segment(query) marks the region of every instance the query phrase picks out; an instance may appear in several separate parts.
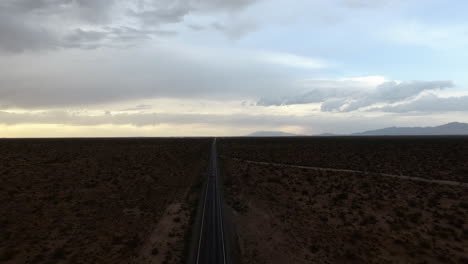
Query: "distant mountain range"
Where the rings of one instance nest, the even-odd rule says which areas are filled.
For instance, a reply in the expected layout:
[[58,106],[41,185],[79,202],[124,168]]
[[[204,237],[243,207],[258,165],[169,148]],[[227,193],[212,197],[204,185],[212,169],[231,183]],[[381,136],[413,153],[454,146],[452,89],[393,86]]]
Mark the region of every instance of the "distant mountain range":
[[286,137],[297,136],[301,136],[297,134],[283,132],[279,131],[257,131],[246,136],[251,137]]
[[364,136],[392,135],[468,135],[468,124],[466,123],[453,122],[444,125],[431,127],[390,127],[376,130],[372,130],[359,133],[355,133],[351,135]]
[[[468,135],[468,123],[453,122],[447,124],[431,127],[390,127],[381,129],[373,130],[350,134],[352,136],[392,136],[415,135]],[[259,131],[246,135],[252,137],[266,137],[305,136],[296,134],[283,132],[279,131]],[[344,136],[329,133],[325,133],[315,136]]]

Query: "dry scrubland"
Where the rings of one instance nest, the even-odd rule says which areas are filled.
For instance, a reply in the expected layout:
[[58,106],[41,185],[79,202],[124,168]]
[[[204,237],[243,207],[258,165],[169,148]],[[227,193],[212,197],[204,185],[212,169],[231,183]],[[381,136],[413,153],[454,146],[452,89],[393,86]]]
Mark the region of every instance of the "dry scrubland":
[[468,181],[468,167],[467,138],[424,138],[420,139],[356,138],[325,138],[319,139],[226,139],[221,142],[223,171],[225,179],[225,200],[232,209],[232,219],[236,227],[241,263],[446,263],[468,263],[468,187],[450,186],[384,177],[374,173],[335,172],[256,164],[229,158],[233,156],[239,158],[323,167],[402,174],[429,178]]
[[210,143],[209,139],[75,139],[71,140],[0,140],[0,231],[0,262],[9,263],[180,263],[185,253],[191,218],[198,198],[201,175],[206,172]]
[[434,179],[468,182],[468,137],[316,137],[314,138],[281,138],[227,139],[220,145],[221,149],[220,154],[244,159],[318,167],[355,170],[413,176]]

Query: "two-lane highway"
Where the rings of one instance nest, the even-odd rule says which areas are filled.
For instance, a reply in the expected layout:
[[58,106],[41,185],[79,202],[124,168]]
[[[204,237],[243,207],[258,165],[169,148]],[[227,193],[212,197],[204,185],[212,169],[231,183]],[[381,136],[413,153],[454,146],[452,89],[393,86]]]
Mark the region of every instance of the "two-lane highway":
[[226,258],[225,237],[224,232],[223,215],[222,196],[220,186],[217,159],[216,138],[212,142],[211,155],[209,169],[209,174],[204,193],[202,197],[203,204],[202,208],[201,219],[198,242],[196,246],[196,251],[191,262],[198,264],[224,264],[228,263]]

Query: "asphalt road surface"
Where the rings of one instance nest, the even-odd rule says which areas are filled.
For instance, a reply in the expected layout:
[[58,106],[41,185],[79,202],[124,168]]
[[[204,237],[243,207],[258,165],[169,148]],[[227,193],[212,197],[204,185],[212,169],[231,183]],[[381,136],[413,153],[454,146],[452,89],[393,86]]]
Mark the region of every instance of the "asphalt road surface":
[[218,173],[219,171],[217,161],[216,139],[213,140],[211,151],[211,155],[209,169],[209,174],[204,195],[202,196],[203,202],[199,235],[198,244],[196,249],[195,258],[193,262],[197,264],[227,264],[226,253],[225,236],[224,232],[223,215],[222,196],[218,180],[219,178]]

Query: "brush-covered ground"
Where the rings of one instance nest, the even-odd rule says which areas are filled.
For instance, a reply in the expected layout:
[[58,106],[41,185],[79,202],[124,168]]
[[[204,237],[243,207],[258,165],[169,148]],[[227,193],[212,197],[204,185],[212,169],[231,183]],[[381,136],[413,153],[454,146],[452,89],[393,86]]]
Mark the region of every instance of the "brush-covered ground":
[[[439,168],[445,164],[457,164],[462,168],[468,157],[462,155],[466,140],[444,146],[441,142],[424,141],[412,143],[408,141],[367,139],[368,145],[355,140],[326,138],[323,142],[317,139],[309,141],[301,139],[296,142],[292,139],[260,139],[256,144],[254,139],[225,139],[222,143],[222,170],[225,181],[225,199],[231,210],[236,230],[240,259],[243,264],[260,263],[462,263],[468,263],[468,187],[447,185],[386,177],[373,173],[339,172],[254,163],[229,157],[241,157],[245,159],[326,167],[390,173],[401,171],[408,175],[424,176],[422,169],[427,170],[427,177],[436,178],[439,173],[430,169]],[[458,170],[448,178],[467,182],[468,174]],[[442,159],[451,146],[457,155],[448,154],[448,161]],[[383,157],[392,157],[381,167]],[[411,164],[417,169],[414,175],[410,170]],[[437,163],[432,166],[425,158]],[[425,149],[421,157],[416,154]],[[318,150],[325,151],[324,158]],[[412,157],[410,161],[403,158]]]
[[295,138],[286,137],[282,138],[238,138],[224,139],[219,154],[243,159],[317,167],[354,170],[412,176],[434,179],[468,182],[468,137],[309,137]]
[[183,263],[192,220],[200,190],[202,175],[206,172],[211,141],[207,139],[41,139],[25,140],[0,140],[0,263]]

